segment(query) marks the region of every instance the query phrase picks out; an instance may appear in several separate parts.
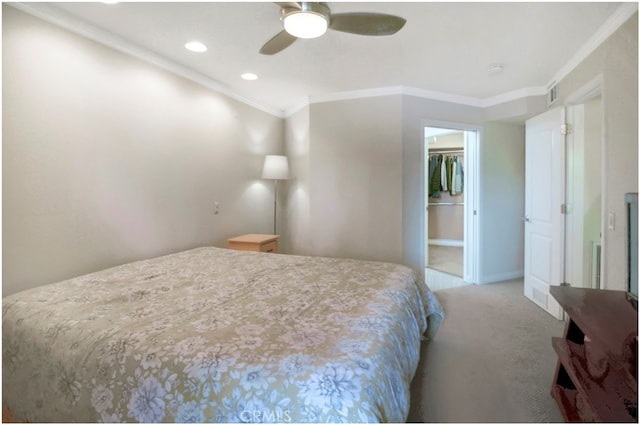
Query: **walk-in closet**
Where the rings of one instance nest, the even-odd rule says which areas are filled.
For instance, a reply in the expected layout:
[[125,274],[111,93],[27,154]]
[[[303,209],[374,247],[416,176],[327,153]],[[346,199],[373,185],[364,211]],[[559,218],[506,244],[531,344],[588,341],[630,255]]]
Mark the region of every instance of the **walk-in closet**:
[[426,144],[428,148],[427,164],[425,164],[428,201],[427,215],[428,237],[428,243],[427,274],[432,276],[431,282],[440,281],[444,287],[463,284],[464,227],[465,211],[464,207],[465,171],[464,131],[437,129],[432,129],[433,135],[426,134]]

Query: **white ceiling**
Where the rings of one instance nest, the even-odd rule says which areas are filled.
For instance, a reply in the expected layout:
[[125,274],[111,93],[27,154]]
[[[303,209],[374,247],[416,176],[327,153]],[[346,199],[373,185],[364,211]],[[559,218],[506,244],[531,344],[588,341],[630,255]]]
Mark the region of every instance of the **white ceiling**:
[[[310,100],[326,98],[343,92],[399,87],[450,95],[477,102],[517,92],[533,91],[539,94],[581,54],[587,53],[622,22],[636,4],[582,2],[550,3],[369,2],[329,2],[333,13],[356,11],[390,13],[408,20],[403,29],[393,36],[371,37],[348,34],[330,30],[321,38],[296,41],[292,46],[273,56],[262,55],[257,52],[267,40],[281,30],[280,9],[275,3],[217,2],[182,3],[137,2],[112,4],[98,3],[25,3],[21,8],[111,45],[150,60],[247,100],[267,110],[282,114],[294,110]],[[191,53],[183,45],[194,38],[209,46],[206,53]],[[253,72],[260,77],[255,81],[245,81],[239,77],[243,72]],[[503,73],[491,75],[488,68],[497,63],[504,65]]]

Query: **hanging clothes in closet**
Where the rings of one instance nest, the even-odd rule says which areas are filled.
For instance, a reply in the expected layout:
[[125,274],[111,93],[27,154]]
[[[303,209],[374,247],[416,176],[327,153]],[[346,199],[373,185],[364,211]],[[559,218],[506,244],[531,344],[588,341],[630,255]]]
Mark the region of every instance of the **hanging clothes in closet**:
[[433,154],[429,156],[429,197],[437,198],[441,198],[441,192],[448,192],[452,195],[459,195],[463,193],[464,187],[464,179],[463,160],[456,155]]
[[441,189],[441,182],[442,176],[441,169],[443,161],[443,155],[432,155],[429,159],[430,168],[429,187],[429,197],[439,198]]

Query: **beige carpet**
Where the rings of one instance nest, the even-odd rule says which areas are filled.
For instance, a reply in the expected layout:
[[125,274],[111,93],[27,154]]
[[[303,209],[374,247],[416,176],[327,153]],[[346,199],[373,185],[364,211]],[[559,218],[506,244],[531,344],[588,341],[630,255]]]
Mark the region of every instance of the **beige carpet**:
[[562,336],[564,323],[553,318],[523,296],[523,280],[483,285],[474,285],[435,292],[445,311],[446,316],[441,328],[434,340],[423,344],[421,362],[411,388],[412,402],[408,422],[561,422],[562,418],[550,392],[557,359],[551,345],[551,336]]
[[452,274],[443,272],[427,267],[425,270],[425,280],[430,289],[434,291],[448,289],[468,285],[470,285],[470,283],[465,282],[462,277],[457,276]]

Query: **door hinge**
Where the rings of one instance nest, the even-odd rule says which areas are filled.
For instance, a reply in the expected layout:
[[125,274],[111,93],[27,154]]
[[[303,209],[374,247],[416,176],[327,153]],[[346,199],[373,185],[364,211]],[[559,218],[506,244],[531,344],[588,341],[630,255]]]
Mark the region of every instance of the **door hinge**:
[[573,211],[573,205],[569,203],[565,204],[561,204],[560,209],[560,213],[563,214],[571,214]]
[[561,126],[561,134],[564,135],[572,134],[573,129],[571,124],[564,124],[562,125]]

